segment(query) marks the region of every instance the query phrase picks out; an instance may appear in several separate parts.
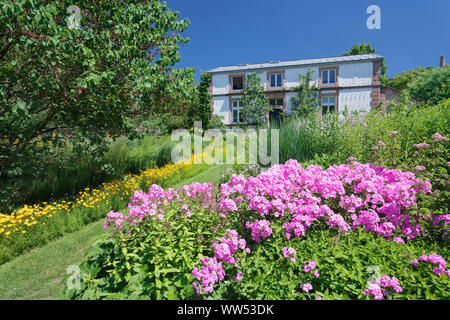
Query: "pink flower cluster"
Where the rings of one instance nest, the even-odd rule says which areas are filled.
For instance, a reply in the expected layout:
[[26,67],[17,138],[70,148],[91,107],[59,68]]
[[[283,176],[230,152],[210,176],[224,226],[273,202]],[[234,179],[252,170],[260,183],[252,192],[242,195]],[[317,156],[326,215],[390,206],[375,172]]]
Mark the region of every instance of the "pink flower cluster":
[[103,225],[104,229],[105,228],[111,225],[115,227],[117,229],[121,229],[122,224],[125,220],[125,219],[122,213],[118,212],[111,211],[107,214],[105,223]]
[[442,134],[436,133],[432,136],[433,142],[438,143],[442,141],[445,141],[446,142],[450,140],[446,137],[441,135]]
[[313,260],[309,262],[305,261],[304,264],[304,272],[309,273],[307,272],[312,272],[315,277],[318,278],[320,275],[318,271],[316,269],[317,265],[316,261]]
[[367,289],[362,293],[365,295],[369,294],[373,296],[375,300],[381,300],[389,295],[388,289],[391,288],[393,292],[398,293],[402,293],[403,289],[400,285],[398,280],[396,277],[392,277],[392,278],[387,275],[383,275],[382,277],[374,281],[370,284],[368,289]]
[[238,209],[234,200],[230,199],[223,199],[219,204],[219,211],[221,212],[221,216],[224,217],[226,217],[228,213],[238,211]]
[[[108,213],[105,222],[104,227],[113,226],[116,231],[122,230],[125,222],[134,225],[146,220],[154,216],[159,220],[164,220],[163,214],[170,205],[183,203],[188,199],[197,206],[206,208],[214,206],[216,199],[213,186],[209,183],[202,184],[198,183],[193,183],[190,185],[186,185],[177,189],[170,188],[166,191],[161,187],[155,184],[151,185],[148,192],[139,191],[135,191],[134,195],[130,198],[131,202],[128,204],[129,212],[126,217],[120,213],[112,211]],[[180,206],[180,211],[185,213],[187,217],[191,216],[192,212],[186,204]]]
[[217,282],[224,279],[225,273],[220,262],[215,258],[206,257],[200,260],[204,264],[200,271],[196,266],[191,273],[196,277],[196,281],[193,282],[193,286],[195,289],[198,295],[206,294],[212,292],[215,284]]
[[295,249],[291,247],[283,247],[282,250],[283,255],[285,258],[289,258],[292,263],[295,263],[296,261],[296,253],[297,253]]
[[[201,295],[213,292],[215,283],[224,279],[225,273],[222,267],[222,261],[235,266],[239,259],[234,257],[235,252],[239,249],[244,250],[248,253],[250,253],[250,249],[246,247],[246,243],[245,239],[239,237],[238,233],[234,230],[228,229],[224,236],[214,242],[211,246],[214,252],[214,258],[209,258],[207,257],[201,260],[204,265],[201,272],[198,271],[198,267],[193,269],[192,274],[198,278],[192,284],[196,290],[197,294]],[[233,280],[242,280],[242,273],[238,272],[233,278]]]
[[436,215],[434,216],[433,225],[435,225],[435,226],[441,223],[441,221],[445,224],[450,225],[450,214],[444,214],[442,215]]
[[246,243],[245,239],[239,237],[238,233],[234,230],[228,229],[224,236],[220,238],[220,240],[213,243],[211,247],[213,248],[215,258],[216,258],[230,264],[235,264],[239,260],[234,257],[234,253],[239,249],[244,250],[248,253],[250,252],[250,248],[246,248]]
[[312,290],[313,288],[313,286],[309,283],[304,284],[302,285],[302,289],[304,292],[308,292]]
[[411,262],[412,265],[417,266],[422,262],[427,263],[431,263],[437,265],[437,266],[432,269],[435,274],[439,275],[448,274],[446,275],[450,277],[450,269],[446,270],[447,263],[445,259],[441,256],[435,253],[432,253],[434,254],[420,256],[418,259],[412,259]]
[[[282,224],[287,238],[305,236],[306,229],[315,221],[321,219],[326,221],[331,228],[335,227],[345,233],[360,226],[366,231],[375,233],[391,239],[402,234],[409,239],[415,237],[423,231],[413,214],[408,214],[408,210],[415,205],[417,193],[431,193],[431,185],[428,180],[421,181],[411,172],[404,172],[395,169],[389,170],[383,167],[376,167],[371,164],[362,164],[352,160],[350,164],[334,165],[324,171],[321,167],[312,165],[305,169],[295,160],[289,160],[283,165],[276,165],[255,177],[249,177],[247,181],[243,175],[233,175],[229,182],[221,185],[219,198],[220,206],[227,212],[244,210],[251,210],[271,221],[271,218],[288,217],[288,221]],[[235,202],[231,204],[228,203],[230,199]],[[401,230],[399,235],[397,229]]]
[[253,223],[249,221],[246,223],[246,227],[253,230],[251,234],[254,240],[259,243],[261,240],[261,238],[265,239],[269,237],[272,233],[272,229],[270,226],[270,222],[266,220],[260,220],[253,222]]

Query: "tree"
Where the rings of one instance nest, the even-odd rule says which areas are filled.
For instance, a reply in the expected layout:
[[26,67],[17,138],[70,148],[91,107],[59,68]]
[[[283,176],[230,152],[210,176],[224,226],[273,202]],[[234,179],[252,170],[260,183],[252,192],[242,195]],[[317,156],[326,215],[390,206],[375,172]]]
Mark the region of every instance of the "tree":
[[267,113],[271,111],[268,103],[268,99],[264,91],[264,87],[258,74],[256,73],[252,73],[248,75],[247,74],[246,85],[243,91],[242,99],[243,103],[243,111],[247,124],[258,125],[256,126],[262,125],[267,123]]
[[211,103],[211,95],[209,89],[211,81],[211,77],[208,72],[202,71],[200,81],[195,89],[195,97],[192,101],[188,113],[189,122],[188,127],[192,128],[194,124],[194,121],[201,121],[204,130],[210,128],[211,124],[212,117],[213,111]]
[[183,95],[193,69],[172,69],[180,59],[179,46],[189,40],[179,35],[188,27],[189,22],[180,18],[179,14],[167,8],[166,4],[155,0],[106,1],[92,0],[82,0],[76,2],[80,9],[80,28],[68,28],[66,20],[74,14],[67,14],[67,8],[73,4],[73,0],[21,0],[11,1],[0,0],[0,150],[0,183],[15,186],[26,177],[36,177],[46,170],[41,161],[44,154],[52,156],[61,148],[70,146],[76,155],[88,153],[100,158],[106,148],[108,135],[114,138],[123,133],[130,133],[132,137],[137,135],[129,120],[138,115],[148,114],[157,107],[146,103],[156,97],[177,97],[179,91]]
[[446,65],[448,66],[432,69],[420,73],[414,81],[408,84],[407,90],[409,94],[424,101],[436,104],[446,99],[450,98],[450,65]]
[[312,78],[313,70],[309,69],[305,74],[299,73],[299,85],[291,89],[291,91],[296,93],[291,99],[291,106],[292,104],[291,112],[297,117],[302,117],[307,116],[315,112],[317,112],[319,104],[318,97],[315,84],[312,82]]
[[392,78],[387,81],[386,85],[397,89],[401,91],[407,89],[409,84],[415,81],[422,73],[430,71],[433,67],[423,68],[419,66],[418,66],[416,70],[412,69],[411,69],[407,72],[402,72],[401,74],[397,74]]
[[[343,56],[367,54],[375,53],[375,48],[372,48],[370,43],[364,44],[366,43],[362,43],[360,44],[354,44],[354,46],[348,51],[343,53]],[[387,76],[385,74],[387,69],[384,59],[381,63],[380,67],[381,73],[381,78],[380,80],[382,85],[385,85],[388,80]]]

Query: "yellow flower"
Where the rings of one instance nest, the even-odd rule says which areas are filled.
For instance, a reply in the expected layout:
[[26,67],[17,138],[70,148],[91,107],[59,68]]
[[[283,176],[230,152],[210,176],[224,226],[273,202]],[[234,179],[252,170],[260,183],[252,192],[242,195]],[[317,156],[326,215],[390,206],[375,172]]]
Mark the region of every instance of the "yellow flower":
[[[78,207],[95,208],[94,204],[104,201],[105,205],[109,203],[108,196],[114,195],[129,196],[139,189],[142,183],[149,184],[157,183],[160,184],[169,178],[182,170],[189,168],[190,164],[180,162],[175,164],[168,164],[162,168],[156,167],[151,169],[141,170],[138,175],[129,174],[125,175],[123,180],[115,180],[108,183],[104,183],[99,189],[94,189],[86,188],[78,193],[78,197],[72,202],[63,200],[51,203],[43,202],[42,205],[25,205],[21,208],[11,213],[10,215],[0,214],[0,233],[8,237],[11,233],[19,231],[22,227],[35,225],[39,222],[45,225],[41,217],[51,218],[56,214],[62,214],[63,211],[69,212],[74,208]],[[201,153],[200,155],[194,155],[190,158],[199,157],[204,157]],[[28,231],[22,230],[22,235]]]

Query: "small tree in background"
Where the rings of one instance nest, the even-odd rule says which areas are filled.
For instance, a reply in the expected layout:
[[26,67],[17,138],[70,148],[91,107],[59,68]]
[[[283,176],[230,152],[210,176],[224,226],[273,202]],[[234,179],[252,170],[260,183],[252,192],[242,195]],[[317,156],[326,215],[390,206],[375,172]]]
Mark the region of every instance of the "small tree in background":
[[247,76],[246,85],[243,91],[243,112],[245,116],[247,125],[248,124],[260,126],[261,125],[267,124],[267,113],[271,111],[268,103],[268,99],[264,91],[264,87],[262,83],[260,78],[257,73],[252,73]]
[[412,96],[431,103],[436,104],[446,99],[450,98],[450,66],[443,67],[429,70],[418,75],[416,80],[408,84],[408,93],[412,95]]
[[408,88],[408,84],[414,82],[422,73],[430,71],[433,67],[423,68],[419,66],[418,65],[417,69],[411,69],[407,72],[402,72],[401,74],[397,74],[392,78],[387,81],[386,85],[394,88],[401,91]]
[[317,112],[319,104],[317,90],[316,92],[317,87],[315,85],[312,81],[312,75],[314,71],[310,69],[305,74],[299,73],[299,85],[291,89],[292,92],[296,92],[296,95],[291,98],[291,103],[292,105],[291,112],[294,116],[298,117],[302,117],[307,116],[315,112]]
[[213,110],[211,103],[211,95],[209,91],[209,87],[211,82],[211,76],[208,72],[202,71],[200,81],[196,87],[196,93],[192,103],[191,104],[188,113],[188,127],[191,128],[193,127],[194,121],[201,121],[203,129],[205,130],[211,127],[211,125]]
[[[354,46],[348,51],[343,53],[343,56],[367,54],[375,53],[375,48],[372,48],[370,42],[366,44],[364,43],[358,44],[354,44]],[[386,74],[385,76],[386,70],[387,68],[384,60],[383,60],[380,67],[381,71],[381,78],[380,80],[382,85],[386,85],[388,78]]]

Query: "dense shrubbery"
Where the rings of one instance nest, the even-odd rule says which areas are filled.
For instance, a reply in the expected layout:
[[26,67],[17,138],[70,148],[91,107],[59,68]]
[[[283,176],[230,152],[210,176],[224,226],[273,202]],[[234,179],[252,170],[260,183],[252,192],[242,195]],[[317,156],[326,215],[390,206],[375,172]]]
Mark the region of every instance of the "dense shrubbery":
[[128,174],[121,179],[106,183],[95,189],[86,189],[79,193],[77,197],[69,201],[57,201],[40,205],[25,206],[9,215],[0,215],[0,264],[5,262],[31,248],[43,245],[68,233],[76,231],[89,223],[93,222],[105,217],[106,213],[111,210],[122,210],[126,208],[128,198],[136,189],[145,188],[154,183],[169,186],[196,175],[207,167],[203,165],[193,166],[182,164],[170,164],[164,167],[145,170],[136,175]]
[[[148,299],[392,299],[448,299],[449,271],[447,267],[449,222],[448,201],[449,194],[448,105],[447,101],[440,105],[423,108],[409,107],[395,109],[387,114],[374,112],[363,118],[326,117],[323,121],[308,120],[302,124],[288,122],[280,129],[291,139],[281,143],[280,157],[294,155],[304,163],[304,168],[293,160],[262,173],[257,165],[236,166],[224,173],[219,191],[208,184],[194,184],[175,190],[163,190],[154,184],[148,193],[136,192],[129,206],[128,214],[110,212],[105,225],[113,228],[112,237],[99,242],[90,249],[89,259],[81,264],[83,279],[79,290],[66,288],[62,296],[71,299],[115,298]],[[311,163],[321,164],[324,168],[313,165],[303,169]]]
[[313,117],[299,121],[295,119],[286,121],[280,130],[280,162],[284,162],[290,159],[296,159],[301,162],[309,162],[327,167],[333,164],[344,163],[348,157],[355,157],[359,161],[365,163],[371,162],[374,153],[373,146],[377,145],[378,141],[387,141],[390,131],[397,131],[400,137],[398,142],[402,150],[410,152],[415,148],[411,144],[419,143],[428,139],[437,132],[448,137],[450,133],[450,99],[437,105],[427,106],[417,106],[409,105],[406,100],[390,106],[389,112],[373,111],[366,115],[360,114],[329,114],[320,120]]
[[[176,190],[170,189],[166,191],[154,184],[147,194],[139,190],[131,199],[128,216],[115,212],[109,212],[105,226],[114,226],[112,238],[97,243],[90,251],[90,258],[80,266],[83,274],[81,289],[66,289],[65,296],[73,299],[112,298],[173,299],[218,298],[239,299],[362,299],[387,297],[391,298],[448,299],[449,272],[444,257],[448,257],[448,247],[439,245],[442,240],[422,217],[416,206],[419,196],[433,204],[429,181],[416,178],[413,173],[361,164],[349,158],[349,164],[329,167],[326,171],[316,165],[303,169],[294,159],[249,179],[242,175],[235,175],[216,192],[210,184],[193,184]],[[423,252],[433,254],[431,259],[422,256]],[[433,269],[435,261],[439,264],[439,272]],[[424,264],[418,268],[415,258]],[[448,226],[448,215],[444,215],[444,221]]]
[[155,166],[162,167],[170,162],[171,148],[172,144],[169,137],[159,137],[146,134],[143,139],[129,140],[125,136],[110,144],[108,151],[100,162],[95,160],[91,155],[85,155],[81,157],[75,154],[68,148],[59,151],[57,158],[47,157],[40,160],[47,166],[48,174],[40,176],[21,189],[16,191],[16,196],[12,197],[4,191],[0,213],[10,213],[12,209],[24,204],[31,204],[60,199],[64,197],[70,197],[85,188],[94,188],[106,182],[121,178],[125,174],[135,174]]
[[410,83],[408,85],[407,91],[413,96],[427,102],[432,103],[438,103],[446,99],[450,99],[450,66],[446,64],[446,66],[435,69],[431,69],[421,73],[419,73],[416,79]]

